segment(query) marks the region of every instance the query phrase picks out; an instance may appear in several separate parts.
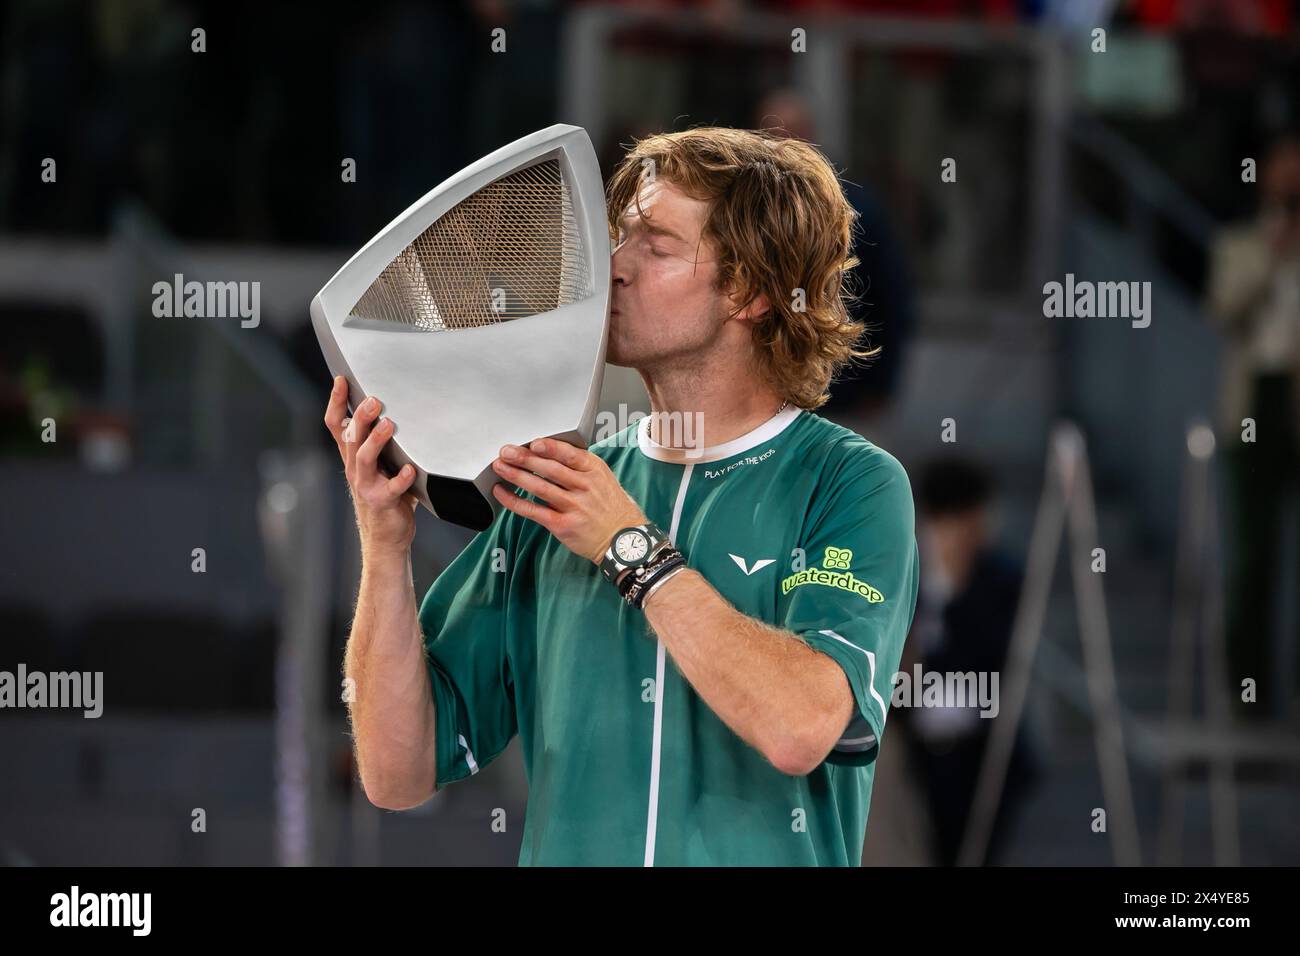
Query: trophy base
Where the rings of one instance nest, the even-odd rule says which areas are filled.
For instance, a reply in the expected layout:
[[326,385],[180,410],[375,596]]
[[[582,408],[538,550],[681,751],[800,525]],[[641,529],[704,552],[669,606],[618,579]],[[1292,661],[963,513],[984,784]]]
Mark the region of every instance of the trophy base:
[[487,528],[493,520],[495,512],[474,482],[429,474],[425,484],[427,497],[437,518],[480,532]]

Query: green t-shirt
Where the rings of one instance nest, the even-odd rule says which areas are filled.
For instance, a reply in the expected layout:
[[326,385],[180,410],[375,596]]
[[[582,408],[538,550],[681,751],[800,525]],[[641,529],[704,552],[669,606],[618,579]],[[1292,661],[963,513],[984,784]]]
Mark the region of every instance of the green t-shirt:
[[438,788],[481,771],[520,733],[529,791],[519,865],[859,865],[874,771],[896,670],[915,609],[919,577],[913,501],[907,474],[896,458],[840,425],[792,405],[752,431],[724,445],[688,453],[654,444],[645,418],[592,447],[650,519],[666,530],[693,568],[741,612],[783,629],[842,665],[858,709],[834,751],[807,776],[787,776],[731,730],[682,677],[641,613],[627,606],[591,562],[574,554],[540,526],[503,510],[436,579],[419,608],[436,706],[436,779]]

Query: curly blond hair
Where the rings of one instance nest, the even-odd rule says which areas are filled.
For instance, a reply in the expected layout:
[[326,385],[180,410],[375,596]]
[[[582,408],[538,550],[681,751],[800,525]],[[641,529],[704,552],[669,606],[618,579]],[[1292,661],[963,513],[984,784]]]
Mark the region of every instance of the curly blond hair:
[[859,350],[856,343],[867,329],[849,316],[848,303],[854,298],[845,281],[857,260],[850,254],[857,213],[846,199],[836,173],[820,150],[804,141],[767,132],[703,126],[680,132],[651,135],[636,141],[616,169],[606,189],[611,239],[616,241],[621,214],[635,202],[639,211],[640,187],[647,170],[710,206],[702,236],[718,249],[719,289],[736,293],[742,308],[763,294],[772,308],[755,322],[753,333],[760,374],[780,395],[801,408],[816,409],[828,401],[830,385],[838,371],[855,360],[875,358],[881,349]]

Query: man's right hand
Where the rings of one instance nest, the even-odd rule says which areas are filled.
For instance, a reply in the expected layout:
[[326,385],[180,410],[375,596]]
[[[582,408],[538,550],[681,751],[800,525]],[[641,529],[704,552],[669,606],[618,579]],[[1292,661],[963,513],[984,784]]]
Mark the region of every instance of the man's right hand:
[[324,419],[325,424],[336,441],[343,462],[360,534],[363,554],[378,552],[409,553],[415,534],[415,510],[419,500],[409,491],[415,479],[415,469],[408,463],[394,478],[388,478],[378,468],[379,453],[394,432],[390,418],[378,419],[383,405],[376,396],[371,396],[361,404],[353,418],[346,418],[348,390],[345,378],[339,375],[335,380]]

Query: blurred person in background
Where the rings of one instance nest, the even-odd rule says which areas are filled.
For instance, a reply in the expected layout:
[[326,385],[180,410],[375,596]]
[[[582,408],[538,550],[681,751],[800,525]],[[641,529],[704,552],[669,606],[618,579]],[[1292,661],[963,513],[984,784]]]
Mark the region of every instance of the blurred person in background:
[[[994,484],[984,467],[957,457],[934,460],[922,470],[919,486],[922,579],[916,619],[900,669],[909,676],[918,662],[924,673],[954,674],[972,672],[1002,675],[1020,595],[1022,568],[992,542],[990,510]],[[982,717],[977,706],[929,706],[900,710],[906,717],[912,762],[922,781],[932,816],[935,862],[946,866],[956,863],[986,748],[997,718]],[[1010,820],[1036,775],[1036,762],[1023,723],[1017,736],[986,858],[993,864],[1005,845]]]
[[[1229,581],[1227,625],[1230,692],[1241,716],[1263,719],[1284,709],[1288,682],[1275,674],[1270,657],[1278,625],[1276,609],[1279,586],[1295,590],[1297,580],[1280,580],[1286,572],[1282,534],[1296,535],[1295,525],[1283,526],[1289,503],[1295,505],[1300,465],[1300,209],[1300,136],[1291,134],[1274,143],[1259,163],[1259,212],[1252,222],[1226,229],[1213,246],[1208,308],[1224,339],[1218,415],[1235,534]],[[1241,681],[1253,678],[1258,694],[1255,704],[1243,701]],[[1254,419],[1254,441],[1244,439],[1246,418]]]
[[[842,179],[845,196],[858,215],[852,242],[852,253],[859,263],[850,270],[849,287],[854,296],[849,305],[851,316],[867,328],[867,341],[881,349],[880,355],[868,364],[847,367],[831,390],[831,395],[822,413],[860,431],[884,416],[896,395],[913,323],[912,285],[901,245],[894,235],[886,213],[865,185]],[[803,95],[792,89],[780,88],[767,93],[757,105],[755,120],[757,128],[771,128],[815,145],[817,138],[812,113]]]

